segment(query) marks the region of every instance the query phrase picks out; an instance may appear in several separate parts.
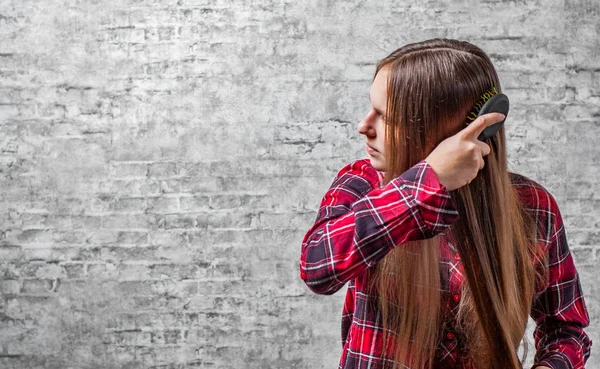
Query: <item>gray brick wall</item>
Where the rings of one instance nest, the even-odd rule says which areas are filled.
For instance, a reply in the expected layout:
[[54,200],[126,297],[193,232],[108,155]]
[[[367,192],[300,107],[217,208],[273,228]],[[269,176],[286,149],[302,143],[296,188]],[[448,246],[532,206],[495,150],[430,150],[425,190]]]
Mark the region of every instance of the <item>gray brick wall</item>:
[[[597,0],[336,2],[180,0],[103,2],[4,0],[0,3],[0,260],[0,368],[335,368],[341,352],[340,317],[345,289],[332,296],[314,296],[300,280],[297,268],[301,239],[315,217],[318,202],[341,166],[366,154],[355,127],[369,108],[368,93],[375,62],[402,44],[434,37],[464,38],[484,48],[493,58],[513,107],[507,126],[511,169],[540,182],[554,194],[561,207],[592,319],[589,334],[600,343],[599,320],[600,186],[600,4]],[[600,356],[593,353],[588,368],[600,368]]]

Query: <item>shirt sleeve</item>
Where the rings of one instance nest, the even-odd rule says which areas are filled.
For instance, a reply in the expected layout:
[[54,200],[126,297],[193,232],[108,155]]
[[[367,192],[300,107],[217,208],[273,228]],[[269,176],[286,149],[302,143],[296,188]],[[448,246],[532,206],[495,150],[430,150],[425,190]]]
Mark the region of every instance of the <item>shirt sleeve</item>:
[[578,274],[569,249],[560,211],[554,199],[549,194],[550,208],[549,216],[554,218],[551,224],[548,253],[549,279],[547,287],[534,297],[531,314],[536,324],[534,335],[536,351],[533,368],[544,365],[554,369],[583,369],[586,362],[590,355],[592,342],[583,329],[589,325],[589,318]]
[[409,241],[431,238],[452,225],[460,217],[449,192],[440,182],[432,168],[424,159],[383,187],[379,188],[379,177],[376,170],[370,164],[369,159],[360,159],[342,168],[321,201],[316,220],[303,239],[300,261],[300,277],[314,293],[331,295],[341,289],[346,282],[360,275],[368,268],[374,265],[395,247]]

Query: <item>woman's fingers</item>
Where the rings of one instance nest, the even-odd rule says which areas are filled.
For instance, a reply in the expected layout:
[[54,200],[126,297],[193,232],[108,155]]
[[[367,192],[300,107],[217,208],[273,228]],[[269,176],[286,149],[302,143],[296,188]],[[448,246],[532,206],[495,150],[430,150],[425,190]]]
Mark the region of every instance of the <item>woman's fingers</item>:
[[462,130],[463,134],[463,137],[469,140],[474,140],[478,141],[478,138],[485,128],[492,125],[505,119],[505,117],[503,114],[494,112],[494,113],[483,114],[472,122],[465,128]]

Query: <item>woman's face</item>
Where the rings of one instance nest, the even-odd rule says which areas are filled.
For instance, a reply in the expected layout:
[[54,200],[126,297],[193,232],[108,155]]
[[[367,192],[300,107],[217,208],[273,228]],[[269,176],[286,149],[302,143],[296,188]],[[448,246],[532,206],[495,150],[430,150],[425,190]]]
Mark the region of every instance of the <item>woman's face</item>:
[[385,143],[385,116],[387,100],[387,82],[388,72],[387,68],[382,68],[377,74],[372,84],[370,91],[370,97],[371,109],[359,124],[358,129],[359,133],[365,136],[366,150],[370,158],[371,165],[376,169],[380,171],[385,171],[386,167],[386,162],[384,149]]

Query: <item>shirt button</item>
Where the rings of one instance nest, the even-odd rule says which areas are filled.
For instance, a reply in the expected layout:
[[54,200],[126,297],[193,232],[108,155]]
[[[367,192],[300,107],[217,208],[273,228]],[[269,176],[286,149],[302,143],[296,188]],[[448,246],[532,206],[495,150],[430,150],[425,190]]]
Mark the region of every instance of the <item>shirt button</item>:
[[460,298],[460,295],[459,294],[455,294],[453,297],[453,298],[455,302],[459,302]]
[[447,336],[448,339],[452,339],[454,336],[452,332],[448,332],[446,336]]

